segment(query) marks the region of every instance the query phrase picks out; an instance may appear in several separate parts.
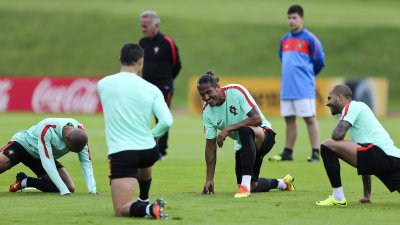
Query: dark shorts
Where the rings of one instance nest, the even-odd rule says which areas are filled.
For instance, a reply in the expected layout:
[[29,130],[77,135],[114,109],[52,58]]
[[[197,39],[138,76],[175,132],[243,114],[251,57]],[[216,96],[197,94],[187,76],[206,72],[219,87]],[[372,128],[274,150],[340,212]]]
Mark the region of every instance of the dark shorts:
[[[0,152],[9,158],[11,163],[12,167],[20,163],[22,163],[26,166],[30,168],[36,175],[37,177],[41,177],[46,174],[47,174],[44,168],[43,167],[40,159],[35,158],[28,153],[22,145],[15,141],[10,141],[7,145],[0,150]],[[63,168],[64,167],[61,163],[56,160],[55,159],[55,164],[57,169]]]
[[109,155],[110,173],[109,178],[112,179],[122,178],[129,177],[137,178],[138,168],[145,168],[150,167],[156,163],[159,157],[159,152],[157,146],[152,149],[144,150],[129,150],[123,151]]
[[372,144],[358,144],[363,146],[357,149],[357,170],[359,175],[374,175],[380,179],[391,192],[398,190],[400,187],[400,158],[395,157],[387,155],[384,151],[377,146]]
[[[275,143],[275,139],[276,133],[271,129],[269,129],[265,127],[264,130],[265,137],[261,153],[257,152],[255,161],[253,169],[252,180],[257,182],[259,177],[260,171],[263,161],[264,156],[270,152],[273,147]],[[237,183],[240,184],[242,179],[242,173],[241,160],[240,156],[241,152],[240,150],[235,152],[235,156],[236,164],[235,168],[237,180]]]
[[258,155],[258,158],[262,158],[271,151],[271,150],[275,144],[275,139],[276,133],[271,129],[266,128],[268,127],[263,127],[265,136],[263,145],[262,150],[263,148],[262,154]]

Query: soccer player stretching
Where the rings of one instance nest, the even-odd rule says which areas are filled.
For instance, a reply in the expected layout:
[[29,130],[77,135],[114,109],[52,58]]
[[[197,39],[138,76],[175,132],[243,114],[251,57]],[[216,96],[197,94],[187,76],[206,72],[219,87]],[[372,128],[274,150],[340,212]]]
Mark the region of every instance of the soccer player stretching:
[[[316,202],[317,205],[324,206],[329,206],[333,205],[346,206],[347,202],[345,198],[341,182],[339,158],[343,160],[357,169],[359,175],[363,175],[364,196],[358,201],[361,203],[371,203],[371,182],[370,175],[375,175],[382,181],[391,192],[400,190],[400,150],[397,148],[387,132],[376,118],[370,108],[362,102],[352,101],[352,93],[349,87],[345,85],[336,85],[329,93],[326,105],[330,108],[332,115],[342,114],[339,123],[333,131],[331,139],[325,141],[321,146],[321,154],[326,171],[333,189],[333,195],[328,197],[326,200]],[[348,130],[352,141],[343,140]]]
[[88,189],[89,193],[96,194],[96,184],[93,172],[92,164],[87,143],[88,139],[82,125],[74,119],[70,118],[47,118],[26,130],[21,131],[15,134],[7,145],[0,150],[0,174],[18,164],[22,163],[28,167],[36,174],[37,178],[29,177],[23,172],[19,172],[16,176],[16,181],[9,187],[9,192],[16,192],[28,187],[33,187],[44,192],[58,192],[62,195],[69,195],[75,191],[75,186],[71,177],[63,165],[57,160],[71,151],[77,153],[81,165],[83,177]]
[[[287,175],[282,179],[277,179],[259,178],[260,169],[265,155],[270,151],[275,143],[275,133],[272,129],[271,124],[267,121],[254,100],[247,90],[243,86],[236,84],[230,84],[222,87],[218,84],[219,80],[213,73],[209,71],[200,77],[197,84],[197,88],[201,98],[205,101],[202,114],[206,139],[205,154],[207,167],[206,174],[206,181],[203,188],[203,194],[209,194],[214,193],[214,177],[216,162],[216,153],[217,145],[222,148],[224,140],[227,136],[231,137],[235,142],[236,176],[239,189],[234,196],[236,198],[248,197],[250,192],[265,192],[271,189],[278,189],[290,191],[296,190],[293,184],[294,179],[291,175]],[[222,131],[217,135],[217,129]]]

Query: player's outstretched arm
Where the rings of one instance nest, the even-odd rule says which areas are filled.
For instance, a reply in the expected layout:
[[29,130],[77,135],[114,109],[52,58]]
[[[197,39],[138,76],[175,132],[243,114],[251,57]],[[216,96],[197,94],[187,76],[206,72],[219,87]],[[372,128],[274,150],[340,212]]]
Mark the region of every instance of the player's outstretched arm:
[[84,179],[84,181],[90,194],[97,194],[98,192],[97,193],[96,183],[93,171],[93,167],[91,159],[88,145],[86,145],[84,149],[82,151],[78,153],[78,157],[80,162],[82,171],[82,175]]
[[204,185],[202,194],[214,194],[214,178],[216,163],[216,138],[212,139],[206,139],[205,155],[206,163],[206,181]]
[[364,204],[368,204],[372,203],[371,200],[371,186],[372,188],[371,181],[371,176],[369,175],[362,175],[363,185],[364,192],[364,196],[363,197],[359,199],[359,203]]

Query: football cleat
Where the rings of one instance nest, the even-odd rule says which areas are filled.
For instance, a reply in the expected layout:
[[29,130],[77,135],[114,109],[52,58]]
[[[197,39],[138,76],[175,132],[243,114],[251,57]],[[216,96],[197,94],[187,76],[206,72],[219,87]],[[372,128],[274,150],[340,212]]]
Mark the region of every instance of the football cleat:
[[275,162],[282,161],[293,161],[293,157],[289,156],[291,157],[287,156],[283,156],[283,154],[279,154],[281,155],[276,155],[269,158],[269,161],[277,161]]
[[242,185],[238,185],[239,189],[234,196],[234,198],[243,198],[248,197],[250,196],[250,192],[247,188],[246,186]]
[[167,220],[169,215],[165,214],[164,205],[167,203],[162,199],[157,199],[155,203],[152,204],[152,209],[151,207],[152,212],[151,213],[155,219],[163,220]]
[[307,158],[307,161],[310,162],[319,162],[320,160],[319,155],[317,154],[312,154],[312,156]]
[[321,201],[318,201],[315,203],[319,206],[347,206],[347,202],[346,199],[344,199],[341,201],[340,202],[335,200],[332,196],[330,196],[325,200]]
[[292,175],[288,174],[289,175],[286,175],[283,179],[284,182],[287,186],[285,190],[286,191],[294,191],[295,189],[295,187],[293,183],[295,179]]
[[24,172],[20,172],[18,173],[17,173],[15,182],[11,185],[10,184],[9,192],[16,192],[23,189],[21,185],[21,181],[26,178],[28,177]]

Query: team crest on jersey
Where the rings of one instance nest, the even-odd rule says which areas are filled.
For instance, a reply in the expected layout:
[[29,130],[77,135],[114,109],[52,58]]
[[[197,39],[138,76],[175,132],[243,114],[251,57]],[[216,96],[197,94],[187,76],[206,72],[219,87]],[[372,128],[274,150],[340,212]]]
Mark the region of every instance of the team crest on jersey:
[[156,46],[154,48],[154,53],[157,54],[159,50],[159,48],[160,47]]
[[8,155],[10,155],[10,156],[14,154],[15,153],[14,150],[10,149],[8,151]]
[[229,108],[229,112],[233,114],[235,117],[237,114],[236,110],[237,110],[235,106],[231,105]]
[[301,49],[303,45],[301,42],[298,42],[297,44],[297,48]]

